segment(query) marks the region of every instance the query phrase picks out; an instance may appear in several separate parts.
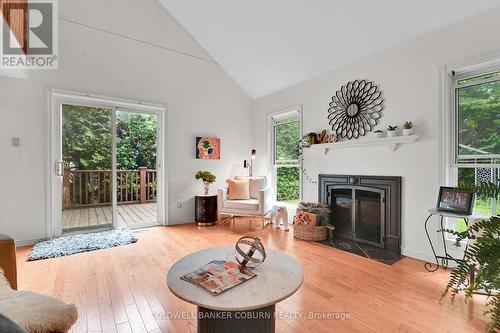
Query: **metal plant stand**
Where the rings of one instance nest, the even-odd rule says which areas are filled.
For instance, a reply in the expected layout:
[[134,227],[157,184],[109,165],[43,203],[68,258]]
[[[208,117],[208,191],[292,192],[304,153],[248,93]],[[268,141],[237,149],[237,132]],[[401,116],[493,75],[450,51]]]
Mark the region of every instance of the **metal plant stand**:
[[[449,254],[447,248],[445,237],[444,226],[443,221],[445,217],[459,218],[463,218],[467,227],[468,227],[469,216],[456,214],[435,210],[429,210],[430,214],[425,221],[425,231],[430,245],[436,262],[436,264],[426,262],[424,266],[427,271],[432,272],[436,271],[440,266],[444,268],[448,268],[450,260],[458,263],[464,260],[469,244],[467,243],[464,250],[464,256],[461,258],[456,258]],[[443,255],[437,255],[431,238],[429,234],[428,228],[428,224],[431,218],[436,215],[440,217],[440,230],[444,253]]]

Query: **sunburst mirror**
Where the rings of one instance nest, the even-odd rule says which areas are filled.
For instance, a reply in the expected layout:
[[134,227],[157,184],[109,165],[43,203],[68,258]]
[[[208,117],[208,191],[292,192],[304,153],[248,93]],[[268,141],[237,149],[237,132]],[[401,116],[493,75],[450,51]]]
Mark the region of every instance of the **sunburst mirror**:
[[356,80],[343,85],[332,98],[328,112],[328,119],[333,131],[341,137],[351,139],[366,135],[377,123],[383,109],[383,102],[382,93],[374,83],[364,80]]

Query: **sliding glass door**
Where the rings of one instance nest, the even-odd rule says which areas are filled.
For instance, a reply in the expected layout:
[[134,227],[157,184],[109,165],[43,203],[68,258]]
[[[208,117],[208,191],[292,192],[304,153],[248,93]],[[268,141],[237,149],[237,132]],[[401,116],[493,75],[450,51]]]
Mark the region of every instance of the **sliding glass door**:
[[156,114],[141,113],[137,111],[118,109],[116,115],[116,134],[117,204],[117,221],[119,226],[138,227],[157,224],[158,220],[157,189],[157,183],[158,175],[157,171],[158,149],[158,120]]
[[162,135],[160,126],[162,117],[161,110],[125,108],[120,107],[119,101],[115,106],[111,101],[94,101],[89,98],[62,96],[52,97],[52,135],[53,141],[52,154],[55,165],[55,173],[51,175],[51,232],[56,236],[64,232],[79,232],[118,227],[138,228],[160,224],[162,219],[158,202],[162,192],[160,184],[162,176],[160,160],[162,155],[160,142]]
[[63,104],[61,109],[62,125],[62,138],[61,142],[62,156],[62,231],[71,231],[102,228],[109,228],[113,226],[113,174],[112,170],[113,160],[113,109],[101,107],[95,107],[67,104]]

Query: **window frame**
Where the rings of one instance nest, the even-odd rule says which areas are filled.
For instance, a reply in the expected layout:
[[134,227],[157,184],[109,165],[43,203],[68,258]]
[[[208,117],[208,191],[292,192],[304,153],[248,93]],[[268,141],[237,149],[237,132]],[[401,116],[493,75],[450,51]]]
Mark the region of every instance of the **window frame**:
[[[494,163],[494,160],[500,160],[500,154],[474,155],[460,155],[458,151],[459,143],[459,111],[458,107],[459,89],[470,87],[492,82],[500,82],[500,75],[485,79],[463,84],[458,84],[462,80],[477,77],[491,73],[500,72],[500,64],[492,65],[477,66],[473,69],[468,69],[457,71],[453,70],[449,72],[449,93],[450,99],[449,112],[451,120],[449,130],[443,129],[445,133],[448,132],[450,136],[449,140],[450,146],[448,147],[450,160],[448,164],[446,185],[458,186],[458,173],[460,168],[469,168],[473,169],[482,168],[492,168],[494,173],[496,168],[500,171],[500,163]],[[495,216],[499,200],[493,200],[490,214]],[[490,159],[491,163],[480,163],[480,160]],[[475,217],[489,217],[487,216],[481,216],[474,214]]]
[[[500,75],[490,78],[459,85],[460,80],[477,77],[491,73],[500,72],[500,65],[494,66],[486,66],[479,69],[467,70],[459,72],[451,71],[451,101],[452,129],[451,127],[452,141],[451,154],[453,158],[451,166],[457,168],[474,168],[483,167],[500,168],[500,163],[478,163],[478,159],[491,159],[492,161],[495,159],[500,160],[500,154],[478,155],[459,155],[458,149],[459,143],[459,135],[458,131],[459,125],[458,94],[459,89],[475,86],[482,84],[494,82],[500,82]],[[474,160],[476,163],[460,163],[461,158],[463,160]]]
[[277,167],[295,166],[299,168],[299,201],[301,201],[303,196],[303,179],[302,174],[303,156],[298,156],[297,164],[292,163],[287,165],[287,164],[280,165],[276,163],[276,127],[280,125],[296,121],[290,119],[298,118],[299,126],[299,140],[302,136],[303,130],[302,105],[297,106],[267,114],[268,124],[268,135],[270,158],[270,165],[271,183],[273,191],[273,201],[280,204],[288,206],[292,208],[295,206],[284,202],[277,201]]

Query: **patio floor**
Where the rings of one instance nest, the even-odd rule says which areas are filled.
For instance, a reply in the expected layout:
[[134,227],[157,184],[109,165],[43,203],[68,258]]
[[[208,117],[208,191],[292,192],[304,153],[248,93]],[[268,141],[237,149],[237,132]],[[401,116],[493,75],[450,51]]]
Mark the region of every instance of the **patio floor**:
[[[85,228],[93,228],[112,224],[112,211],[111,206],[99,206],[99,207],[67,209],[63,211],[63,230],[67,230]],[[121,205],[117,206],[117,221],[119,226],[127,226],[131,227],[138,226],[142,224],[151,224],[157,222],[157,204],[155,203],[135,204]]]

